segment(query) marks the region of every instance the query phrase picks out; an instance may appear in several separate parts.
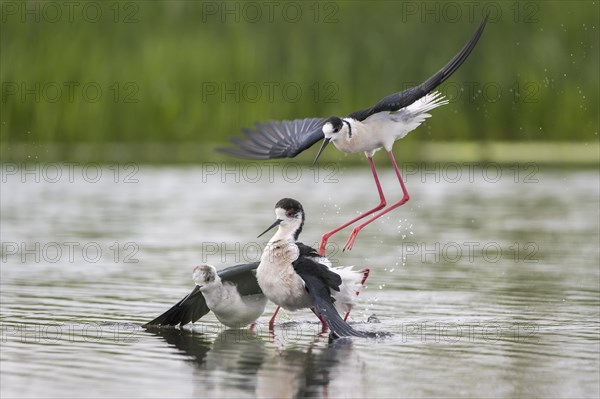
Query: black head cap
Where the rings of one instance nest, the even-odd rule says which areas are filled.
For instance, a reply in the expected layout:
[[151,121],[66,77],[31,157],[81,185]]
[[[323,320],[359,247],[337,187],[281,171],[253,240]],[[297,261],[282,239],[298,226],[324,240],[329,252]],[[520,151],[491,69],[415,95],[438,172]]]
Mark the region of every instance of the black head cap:
[[325,123],[329,123],[331,124],[333,128],[333,132],[337,132],[340,131],[343,125],[343,122],[341,118],[335,116],[328,118],[325,122]]
[[294,215],[301,211],[302,215],[302,222],[299,227],[296,231],[294,235],[295,240],[297,240],[302,230],[305,219],[305,214],[302,205],[296,200],[289,198],[283,198],[276,203],[275,208],[281,208],[288,212],[292,211]]
[[275,208],[281,208],[287,211],[290,210],[296,213],[300,211],[304,212],[303,211],[302,205],[296,200],[289,198],[283,198],[276,203]]

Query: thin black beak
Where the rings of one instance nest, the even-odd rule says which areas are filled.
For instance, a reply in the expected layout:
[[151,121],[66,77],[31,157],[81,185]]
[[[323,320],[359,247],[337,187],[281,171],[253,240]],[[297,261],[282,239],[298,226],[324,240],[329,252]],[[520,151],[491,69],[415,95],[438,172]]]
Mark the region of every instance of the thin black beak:
[[315,165],[318,159],[325,148],[329,143],[332,140],[329,138],[325,138],[316,156],[314,161],[313,162],[313,166]]
[[265,234],[266,233],[270,230],[279,225],[284,220],[278,219],[276,221],[263,232],[259,235],[256,237],[258,238]]

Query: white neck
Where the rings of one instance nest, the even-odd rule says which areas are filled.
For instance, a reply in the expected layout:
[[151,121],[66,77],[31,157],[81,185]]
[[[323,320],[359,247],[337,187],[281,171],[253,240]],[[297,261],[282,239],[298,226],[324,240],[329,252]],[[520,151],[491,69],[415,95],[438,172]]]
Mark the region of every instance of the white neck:
[[269,243],[271,243],[282,240],[284,241],[293,242],[295,241],[293,236],[297,226],[292,225],[290,224],[286,225],[280,224],[277,231],[274,236],[270,239]]
[[221,301],[224,293],[224,288],[222,284],[212,284],[200,287],[200,290],[205,298],[208,308],[212,309],[218,305]]
[[268,243],[272,243],[277,241],[284,240],[290,242],[295,242],[294,235],[295,231],[299,228],[302,223],[301,219],[293,219],[287,218],[285,214],[285,210],[280,208],[276,208],[275,212],[276,216],[279,220],[283,220],[278,226],[278,230]]

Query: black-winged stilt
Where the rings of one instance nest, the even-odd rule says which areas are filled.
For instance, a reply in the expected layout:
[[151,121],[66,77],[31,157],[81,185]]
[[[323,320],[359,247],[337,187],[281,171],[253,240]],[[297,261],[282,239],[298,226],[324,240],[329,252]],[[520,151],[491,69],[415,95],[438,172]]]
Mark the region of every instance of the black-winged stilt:
[[[339,313],[349,312],[353,307],[357,292],[369,271],[353,271],[350,267],[331,268],[328,261],[319,256],[316,250],[297,241],[305,220],[304,210],[298,201],[286,197],[278,202],[275,207],[276,221],[258,237],[277,226],[278,230],[265,247],[256,274],[257,281],[265,296],[280,307],[293,311],[309,307],[336,336],[365,336],[365,334],[354,329],[346,323]],[[270,331],[272,330],[278,307],[269,324]]]
[[196,284],[192,292],[167,311],[145,325],[145,326],[178,325],[182,326],[190,322],[195,322],[212,310],[220,322],[231,328],[238,328],[254,323],[264,311],[267,299],[262,293],[256,279],[255,273],[259,263],[255,262],[230,267],[217,271],[212,265],[202,265],[195,268],[193,274],[193,278]]
[[[323,235],[319,248],[319,254],[324,256],[328,239],[338,231],[378,211],[378,213],[354,228],[343,249],[351,249],[360,230],[378,218],[408,201],[409,197],[392,151],[393,144],[419,126],[426,118],[430,117],[429,111],[448,102],[441,93],[433,91],[461,66],[475,47],[489,18],[486,16],[465,46],[440,70],[420,85],[389,95],[371,107],[353,112],[344,117],[298,119],[290,121],[271,121],[265,124],[256,122],[254,130],[242,128],[245,138],[232,138],[231,142],[237,146],[233,148],[219,148],[220,151],[236,156],[253,159],[265,159],[294,157],[322,139],[323,143],[316,156],[315,162],[330,141],[342,152],[349,153],[363,152],[368,159],[378,192],[380,200],[378,205]],[[402,199],[386,208],[387,203],[372,158],[375,152],[383,147],[388,153],[403,193]]]

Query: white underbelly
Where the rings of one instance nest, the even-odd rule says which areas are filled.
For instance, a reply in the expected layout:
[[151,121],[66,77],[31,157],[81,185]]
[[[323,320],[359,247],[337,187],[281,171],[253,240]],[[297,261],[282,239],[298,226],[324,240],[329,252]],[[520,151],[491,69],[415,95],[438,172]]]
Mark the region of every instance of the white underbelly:
[[379,149],[384,148],[391,150],[393,143],[404,136],[415,127],[408,126],[401,119],[395,120],[386,115],[378,118],[370,120],[368,125],[359,122],[355,124],[352,136],[341,137],[333,142],[336,147],[341,151],[347,153],[351,153],[364,152],[372,154]]
[[263,314],[266,303],[266,299],[264,295],[256,295],[246,296],[243,300],[238,296],[235,298],[234,303],[226,303],[229,301],[224,301],[213,309],[213,312],[219,321],[228,327],[237,328],[243,327],[256,321]]
[[268,261],[262,260],[257,270],[256,278],[263,293],[269,300],[287,310],[296,310],[311,307],[312,303],[311,299],[305,289],[303,280],[295,273],[291,264],[286,265],[276,264]]

